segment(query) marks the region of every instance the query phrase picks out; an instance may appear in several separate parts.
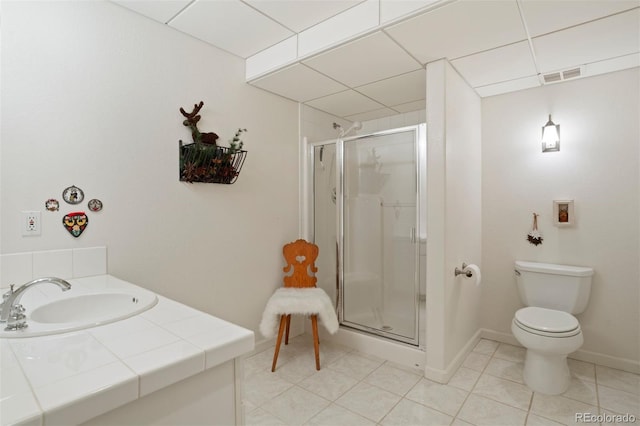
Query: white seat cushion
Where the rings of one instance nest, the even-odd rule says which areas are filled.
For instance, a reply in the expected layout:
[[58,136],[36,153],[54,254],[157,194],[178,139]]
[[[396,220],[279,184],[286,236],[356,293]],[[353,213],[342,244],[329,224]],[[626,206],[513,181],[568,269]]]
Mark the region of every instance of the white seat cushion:
[[320,288],[315,287],[309,288],[302,288],[282,287],[275,291],[268,301],[264,311],[260,325],[260,332],[267,338],[271,338],[275,336],[281,315],[286,314],[291,314],[318,315],[321,322],[328,331],[332,334],[338,330],[339,326],[335,310],[331,301],[325,291]]

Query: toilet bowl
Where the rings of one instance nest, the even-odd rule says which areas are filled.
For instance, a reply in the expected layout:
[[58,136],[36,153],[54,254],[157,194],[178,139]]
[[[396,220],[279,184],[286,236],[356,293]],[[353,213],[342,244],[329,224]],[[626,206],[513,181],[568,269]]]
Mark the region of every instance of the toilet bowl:
[[521,300],[527,307],[518,310],[512,321],[511,330],[518,342],[527,349],[523,374],[525,383],[534,391],[553,395],[563,393],[569,387],[571,379],[567,362],[567,356],[581,347],[584,340],[580,325],[574,314],[580,314],[586,309],[590,294],[593,273],[593,269],[588,267],[519,261],[515,261],[515,277]]
[[583,343],[583,336],[577,319],[570,314],[562,311],[536,307],[526,307],[517,311],[513,319],[511,329],[514,336],[527,350],[523,375],[525,383],[534,391],[552,395],[561,394],[568,389],[571,379],[566,359],[567,355],[577,350]]

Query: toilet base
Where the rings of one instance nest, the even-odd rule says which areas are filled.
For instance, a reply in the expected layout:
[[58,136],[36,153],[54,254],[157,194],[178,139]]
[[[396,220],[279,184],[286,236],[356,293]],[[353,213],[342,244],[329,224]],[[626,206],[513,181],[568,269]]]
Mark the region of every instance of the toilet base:
[[567,362],[567,355],[545,354],[539,353],[527,348],[524,370],[524,380],[527,386],[536,392],[551,395],[555,395],[563,393],[568,389],[571,381],[570,373]]

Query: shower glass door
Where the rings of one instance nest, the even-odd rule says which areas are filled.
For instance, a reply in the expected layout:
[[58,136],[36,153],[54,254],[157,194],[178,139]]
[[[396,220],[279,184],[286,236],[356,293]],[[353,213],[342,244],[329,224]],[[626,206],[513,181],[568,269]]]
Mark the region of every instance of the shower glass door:
[[384,334],[395,339],[417,344],[418,276],[418,191],[417,144],[416,129],[412,128],[405,131],[395,131],[344,140],[343,148],[342,216],[342,257],[343,261],[342,280],[342,323],[352,327]]
[[415,345],[419,344],[420,304],[419,271],[425,257],[420,255],[420,241],[424,239],[424,227],[420,227],[420,213],[425,206],[420,176],[424,178],[426,134],[424,125],[419,125],[321,143],[313,145],[312,153],[313,175],[313,212],[314,242],[321,248],[318,260],[318,286],[324,289],[335,303],[341,325]]

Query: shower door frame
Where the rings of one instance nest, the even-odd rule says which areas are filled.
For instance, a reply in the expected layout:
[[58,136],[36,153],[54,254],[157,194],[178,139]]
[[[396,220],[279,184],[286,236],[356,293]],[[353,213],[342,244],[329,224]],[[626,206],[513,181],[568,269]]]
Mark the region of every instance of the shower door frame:
[[[309,143],[309,171],[311,176],[310,195],[309,200],[311,205],[309,210],[311,227],[310,233],[315,242],[315,147],[335,144],[336,156],[336,204],[337,226],[336,235],[338,251],[337,261],[338,277],[338,283],[336,297],[336,310],[340,325],[415,346],[423,346],[425,342],[420,342],[421,332],[426,323],[421,326],[420,303],[421,286],[427,284],[420,282],[420,247],[426,240],[426,207],[426,124],[422,124],[400,127],[361,135]],[[415,182],[416,186],[416,213],[414,239],[414,311],[414,337],[410,338],[387,331],[359,324],[349,322],[345,323],[344,316],[344,186],[344,143],[374,137],[387,136],[412,130],[415,134],[414,145],[416,164]]]

